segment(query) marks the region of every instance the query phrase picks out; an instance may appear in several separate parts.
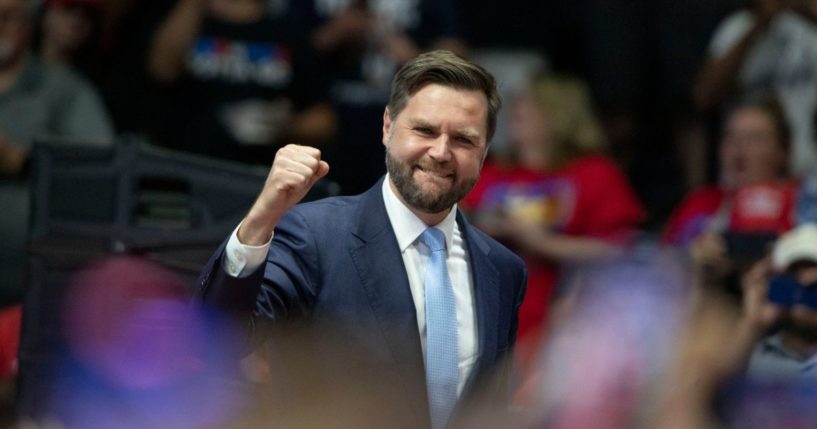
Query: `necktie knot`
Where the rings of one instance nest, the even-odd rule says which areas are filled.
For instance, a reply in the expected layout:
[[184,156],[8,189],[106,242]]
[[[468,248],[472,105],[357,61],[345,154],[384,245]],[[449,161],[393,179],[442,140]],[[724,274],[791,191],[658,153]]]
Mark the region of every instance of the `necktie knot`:
[[440,230],[433,227],[429,227],[421,234],[420,239],[426,246],[430,248],[432,252],[437,251],[445,250],[445,237],[444,233]]

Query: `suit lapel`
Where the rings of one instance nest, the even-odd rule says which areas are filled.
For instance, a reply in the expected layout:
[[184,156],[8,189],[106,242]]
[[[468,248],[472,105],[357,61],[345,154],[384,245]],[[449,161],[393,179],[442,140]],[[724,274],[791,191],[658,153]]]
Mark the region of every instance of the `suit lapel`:
[[467,223],[461,213],[457,213],[457,221],[464,236],[469,255],[473,281],[474,304],[477,317],[477,323],[479,347],[479,359],[476,366],[472,372],[469,384],[474,380],[484,367],[489,367],[497,360],[497,325],[499,306],[497,278],[498,280],[498,271],[489,257],[490,247],[480,236],[473,231],[473,227]]
[[349,250],[372,309],[375,314],[381,333],[399,372],[406,390],[420,421],[427,421],[427,402],[425,388],[424,366],[415,308],[405,268],[398,244],[386,211],[381,192],[382,179],[373,188],[363,194],[357,218],[358,222],[352,233],[354,237]]
[[[402,379],[413,407],[424,426],[428,425],[428,408],[425,387],[424,364],[414,304],[402,256],[382,199],[382,179],[374,187],[362,195],[356,225],[351,233],[355,237],[349,250],[382,334]],[[483,368],[491,366],[497,359],[497,325],[499,305],[497,280],[498,271],[489,257],[490,247],[472,228],[458,211],[457,221],[466,241],[472,274],[474,299],[478,330],[479,358],[468,382],[467,391]]]

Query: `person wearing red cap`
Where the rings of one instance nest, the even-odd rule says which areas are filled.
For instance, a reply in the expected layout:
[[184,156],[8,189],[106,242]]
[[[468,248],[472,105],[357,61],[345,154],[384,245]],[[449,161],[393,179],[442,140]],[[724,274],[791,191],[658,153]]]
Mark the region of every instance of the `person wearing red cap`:
[[[766,244],[778,234],[792,228],[795,184],[790,178],[787,161],[791,134],[782,106],[777,97],[769,93],[756,93],[736,103],[725,121],[719,148],[719,183],[695,190],[687,195],[671,216],[663,234],[663,241],[687,249],[707,282],[722,285],[729,279],[736,280],[735,273],[743,271],[765,254]],[[735,293],[739,288],[735,281],[729,284]]]

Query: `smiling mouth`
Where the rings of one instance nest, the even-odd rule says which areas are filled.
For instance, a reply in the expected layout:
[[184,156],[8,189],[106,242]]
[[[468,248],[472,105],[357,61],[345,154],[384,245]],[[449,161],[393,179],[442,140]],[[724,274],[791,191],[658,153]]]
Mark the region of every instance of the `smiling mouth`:
[[423,173],[427,176],[439,179],[449,180],[453,180],[453,176],[454,176],[453,172],[433,170],[429,169],[425,169],[420,166],[414,166],[415,170]]

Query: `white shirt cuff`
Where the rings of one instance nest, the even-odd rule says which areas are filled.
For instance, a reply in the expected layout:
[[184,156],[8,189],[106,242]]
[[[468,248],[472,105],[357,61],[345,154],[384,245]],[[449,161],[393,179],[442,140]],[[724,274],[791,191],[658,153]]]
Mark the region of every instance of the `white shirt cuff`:
[[240,242],[237,236],[237,232],[241,225],[240,223],[232,233],[226,245],[223,261],[224,270],[232,277],[239,278],[247,277],[265,262],[266,258],[274,232],[271,236],[269,241],[265,244],[256,246],[246,245]]

